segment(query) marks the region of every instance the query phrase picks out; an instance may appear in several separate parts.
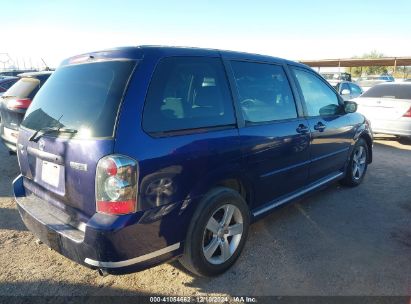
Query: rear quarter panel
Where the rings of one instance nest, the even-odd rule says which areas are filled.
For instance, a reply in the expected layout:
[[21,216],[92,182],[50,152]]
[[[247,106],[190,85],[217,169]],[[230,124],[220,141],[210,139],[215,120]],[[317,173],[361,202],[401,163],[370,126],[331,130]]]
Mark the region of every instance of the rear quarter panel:
[[[241,150],[239,146],[238,130],[235,128],[185,135],[155,138],[144,132],[141,125],[144,102],[150,79],[157,62],[162,58],[161,54],[149,53],[139,64],[130,83],[121,109],[116,132],[115,153],[126,155],[137,160],[139,168],[138,207],[143,209],[164,210],[161,214],[159,234],[160,238],[158,242],[165,241],[170,243],[184,239],[193,212],[197,203],[205,192],[210,189],[216,181],[231,177],[240,173],[241,163]],[[172,211],[173,217],[165,215],[167,208]],[[180,210],[176,214],[174,206]]]

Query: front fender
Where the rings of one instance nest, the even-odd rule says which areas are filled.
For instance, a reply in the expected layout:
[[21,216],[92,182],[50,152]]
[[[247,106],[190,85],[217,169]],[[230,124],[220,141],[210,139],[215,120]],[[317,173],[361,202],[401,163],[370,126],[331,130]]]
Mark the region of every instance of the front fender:
[[369,153],[369,163],[372,163],[373,157],[373,133],[369,122],[363,115],[356,113],[354,114],[357,114],[353,117],[354,119],[355,127],[355,131],[353,143],[350,148],[350,154],[356,142],[361,138],[362,138],[367,142]]

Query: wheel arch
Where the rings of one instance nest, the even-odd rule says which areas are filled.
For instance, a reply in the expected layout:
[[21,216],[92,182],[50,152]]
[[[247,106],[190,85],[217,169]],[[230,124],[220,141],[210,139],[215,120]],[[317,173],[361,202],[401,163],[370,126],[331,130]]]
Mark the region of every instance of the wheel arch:
[[251,188],[245,181],[240,178],[236,177],[232,177],[230,178],[226,178],[221,180],[217,182],[216,183],[213,188],[216,187],[224,187],[237,191],[243,198],[246,202],[249,207],[251,206],[252,199],[252,195]]
[[367,144],[368,148],[368,152],[369,156],[368,160],[368,164],[372,163],[373,157],[373,152],[372,150],[373,144],[371,136],[365,131],[361,133],[358,138],[360,138],[364,139]]

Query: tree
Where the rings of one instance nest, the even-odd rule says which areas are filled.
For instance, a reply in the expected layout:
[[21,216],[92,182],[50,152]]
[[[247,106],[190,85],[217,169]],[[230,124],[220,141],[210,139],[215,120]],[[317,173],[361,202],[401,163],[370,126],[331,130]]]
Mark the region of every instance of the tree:
[[404,78],[404,79],[408,78],[409,75],[411,75],[411,67],[405,66],[397,66],[395,76],[397,78]]
[[[353,76],[361,76],[361,74],[374,75],[384,74],[388,72],[388,67],[384,66],[370,66],[366,67],[355,67],[351,69],[351,72]],[[366,53],[359,57],[357,56],[352,57],[354,58],[373,59],[387,57],[382,53],[380,53],[375,50],[374,50],[369,53]]]

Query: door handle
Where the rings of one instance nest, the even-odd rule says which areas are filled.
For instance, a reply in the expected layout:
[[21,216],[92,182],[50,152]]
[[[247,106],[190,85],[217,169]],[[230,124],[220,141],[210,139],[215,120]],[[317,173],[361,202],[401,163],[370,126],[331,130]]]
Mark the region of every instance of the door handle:
[[298,128],[297,126],[296,132],[301,133],[303,134],[308,132],[309,130],[309,129],[306,125],[302,124],[299,124]]
[[321,122],[318,122],[315,126],[314,124],[314,129],[320,132],[325,131],[323,130],[327,127]]

